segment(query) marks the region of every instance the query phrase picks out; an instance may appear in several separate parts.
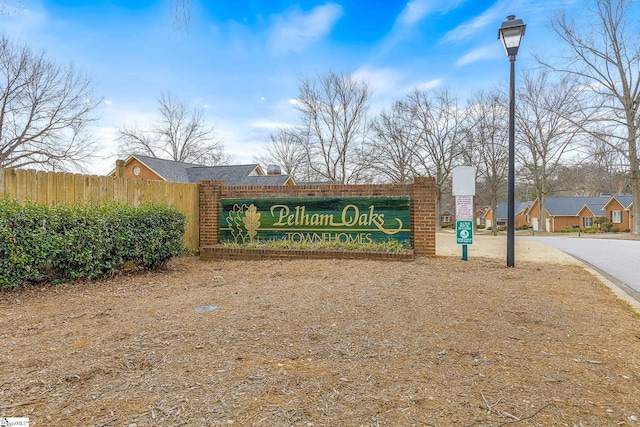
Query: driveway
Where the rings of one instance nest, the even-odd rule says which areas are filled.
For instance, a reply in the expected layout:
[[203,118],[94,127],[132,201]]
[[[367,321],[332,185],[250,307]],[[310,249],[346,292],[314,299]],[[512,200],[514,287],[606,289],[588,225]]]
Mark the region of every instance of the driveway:
[[590,265],[615,283],[636,300],[640,302],[640,276],[638,272],[638,263],[640,259],[640,240],[627,240],[566,236],[544,236],[540,237],[522,236],[519,239],[542,244],[558,249],[579,259]]

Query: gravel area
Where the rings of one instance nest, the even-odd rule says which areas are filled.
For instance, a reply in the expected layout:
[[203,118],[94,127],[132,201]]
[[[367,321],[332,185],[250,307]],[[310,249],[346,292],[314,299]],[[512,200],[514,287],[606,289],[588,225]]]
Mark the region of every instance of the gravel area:
[[201,261],[193,257],[174,260],[160,273],[131,272],[103,280],[0,292],[0,417],[29,417],[32,426],[375,426],[640,426],[640,317],[605,285],[573,260],[560,261],[555,251],[544,251],[551,260],[521,259],[526,250],[539,254],[541,247],[518,247],[516,268],[508,269],[499,255],[500,241],[490,239],[470,250],[469,261],[461,261],[449,234],[438,236],[439,257],[406,262],[324,260],[310,261]]

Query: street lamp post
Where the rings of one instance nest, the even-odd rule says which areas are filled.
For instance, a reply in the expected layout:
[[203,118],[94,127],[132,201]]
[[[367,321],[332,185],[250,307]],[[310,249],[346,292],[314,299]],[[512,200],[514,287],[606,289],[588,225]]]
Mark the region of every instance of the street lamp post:
[[515,15],[510,15],[502,24],[498,33],[498,37],[501,41],[508,57],[510,61],[510,90],[509,121],[509,142],[508,175],[508,201],[507,224],[507,267],[514,267],[515,263],[515,257],[514,253],[515,243],[514,239],[515,237],[515,180],[515,62],[522,36],[524,35],[526,26],[521,19],[515,19]]

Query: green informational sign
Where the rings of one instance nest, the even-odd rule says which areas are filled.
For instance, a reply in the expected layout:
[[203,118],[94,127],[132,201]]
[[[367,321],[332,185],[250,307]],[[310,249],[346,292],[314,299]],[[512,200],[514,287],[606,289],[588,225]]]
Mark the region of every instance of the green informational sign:
[[298,243],[308,243],[337,242],[355,245],[396,240],[410,246],[410,200],[406,195],[397,197],[355,197],[235,199],[220,199],[220,234],[221,242],[226,243],[248,244],[271,240],[282,240]]
[[461,244],[466,245],[473,243],[473,221],[456,221],[456,236],[457,244]]

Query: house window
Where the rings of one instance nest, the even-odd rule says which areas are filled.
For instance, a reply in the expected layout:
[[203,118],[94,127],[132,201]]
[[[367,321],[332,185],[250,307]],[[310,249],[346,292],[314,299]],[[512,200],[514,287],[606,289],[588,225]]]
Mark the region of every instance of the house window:
[[451,216],[449,215],[442,215],[441,218],[441,223],[447,223],[451,222]]
[[141,169],[139,165],[135,165],[133,168],[133,174],[136,176],[140,175]]
[[622,211],[611,211],[611,222],[614,223],[622,223]]
[[587,228],[588,227],[593,227],[593,217],[583,217],[583,227]]

